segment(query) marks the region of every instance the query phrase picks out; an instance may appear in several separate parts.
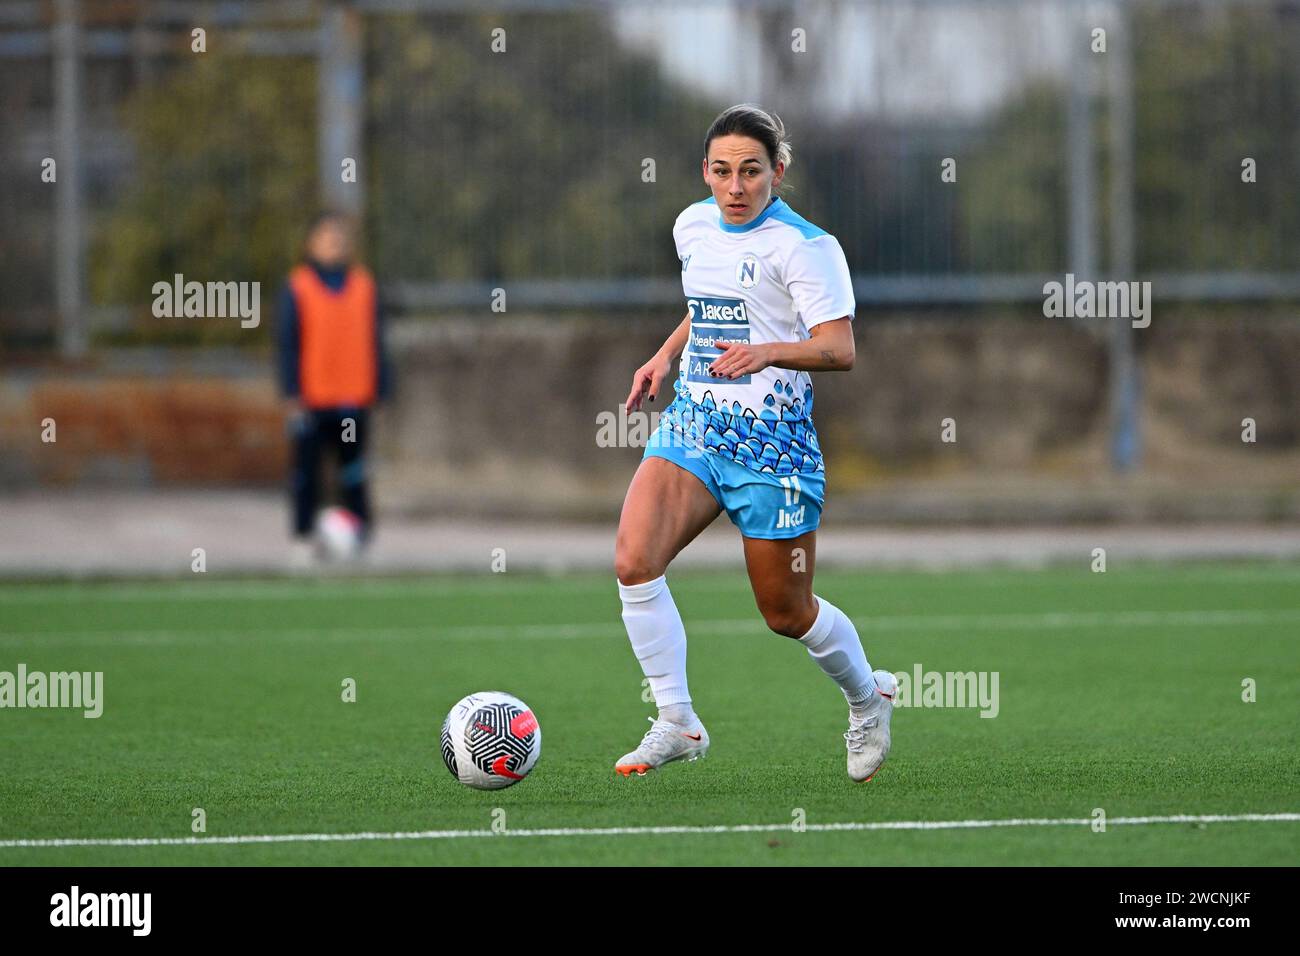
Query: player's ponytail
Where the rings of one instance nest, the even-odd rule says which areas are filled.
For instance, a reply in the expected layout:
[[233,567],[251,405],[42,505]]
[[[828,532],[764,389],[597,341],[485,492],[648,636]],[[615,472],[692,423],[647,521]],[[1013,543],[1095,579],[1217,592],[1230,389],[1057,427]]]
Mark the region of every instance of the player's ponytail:
[[706,159],[711,141],[720,136],[735,134],[749,137],[757,140],[763,144],[773,167],[783,162],[787,172],[793,163],[792,147],[781,119],[775,114],[769,112],[754,104],[739,104],[722,111],[712,123],[705,138],[704,151]]

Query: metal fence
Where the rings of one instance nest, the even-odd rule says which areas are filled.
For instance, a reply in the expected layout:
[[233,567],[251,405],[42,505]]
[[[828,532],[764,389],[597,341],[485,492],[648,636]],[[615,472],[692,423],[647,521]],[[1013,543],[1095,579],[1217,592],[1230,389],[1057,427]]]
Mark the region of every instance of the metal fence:
[[21,0],[0,5],[0,159],[0,337],[57,341],[66,355],[82,354],[95,335],[146,327],[150,284],[178,272],[203,278],[277,281],[290,260],[305,217],[318,202],[354,211],[365,224],[366,251],[390,305],[401,310],[486,309],[493,288],[508,287],[512,309],[609,309],[675,303],[680,296],[670,226],[679,209],[706,194],[698,175],[702,133],[717,110],[739,100],[759,101],[784,116],[796,146],[788,202],[841,239],[863,305],[1037,301],[1045,280],[1063,274],[1151,279],[1162,300],[1300,298],[1300,209],[1289,194],[1300,170],[1300,15],[1294,2],[908,2],[586,3],[575,0],[504,0],[493,5],[435,0],[251,0],[244,2]]

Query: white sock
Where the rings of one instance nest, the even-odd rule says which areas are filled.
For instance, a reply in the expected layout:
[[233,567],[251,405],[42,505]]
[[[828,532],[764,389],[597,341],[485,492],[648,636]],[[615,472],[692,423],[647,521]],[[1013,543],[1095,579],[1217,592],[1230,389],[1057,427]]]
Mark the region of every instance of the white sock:
[[870,701],[876,692],[876,685],[860,639],[852,623],[842,611],[822,598],[814,596],[819,606],[818,614],[810,630],[798,640],[806,646],[810,655],[822,670],[840,687],[851,706],[860,706]]
[[618,584],[623,606],[622,616],[635,654],[649,683],[652,694],[663,718],[687,726],[695,719],[686,678],[686,637],[683,623],[668,588],[665,575],[653,580],[633,585]]

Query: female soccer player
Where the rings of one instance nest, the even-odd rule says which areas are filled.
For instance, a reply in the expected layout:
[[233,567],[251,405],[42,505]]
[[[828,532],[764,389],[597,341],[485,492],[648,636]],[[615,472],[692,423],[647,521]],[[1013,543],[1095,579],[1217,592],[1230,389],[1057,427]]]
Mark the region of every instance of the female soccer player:
[[626,405],[630,412],[657,398],[680,355],[674,400],[663,414],[627,492],[618,530],[615,561],[625,625],[660,712],[638,747],[617,761],[616,772],[640,775],[673,760],[703,757],[711,742],[687,691],[685,629],[665,580],[666,566],[724,510],[742,533],[747,570],[759,610],[771,630],[802,642],[817,665],[841,688],[849,704],[848,771],[853,780],[869,781],[889,752],[894,676],[885,670],[872,672],[855,628],[845,613],[812,592],[816,532],[823,503],[824,466],[811,417],[813,393],[809,372],[851,370],[855,355],[851,323],[855,306],[847,263],[838,242],[774,196],[792,159],[780,118],[744,103],[720,113],[706,134],[703,176],[713,195],[684,209],[673,226],[688,313],[655,356],[635,372]]

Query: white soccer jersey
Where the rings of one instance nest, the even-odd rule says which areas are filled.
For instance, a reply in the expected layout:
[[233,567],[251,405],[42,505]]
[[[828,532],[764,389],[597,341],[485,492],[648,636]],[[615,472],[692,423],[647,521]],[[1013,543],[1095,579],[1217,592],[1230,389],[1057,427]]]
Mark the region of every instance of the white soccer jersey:
[[721,353],[716,344],[719,339],[750,344],[803,341],[816,324],[854,315],[855,305],[848,265],[836,239],[794,212],[782,199],[776,198],[749,223],[735,226],[724,221],[713,197],[687,207],[676,219],[673,232],[682,269],[682,280],[691,326],[675,389],[679,399],[668,412],[669,426],[701,440],[706,447],[753,469],[783,474],[825,470],[811,420],[813,389],[808,372],[771,367],[731,380],[710,376],[709,363]]

